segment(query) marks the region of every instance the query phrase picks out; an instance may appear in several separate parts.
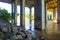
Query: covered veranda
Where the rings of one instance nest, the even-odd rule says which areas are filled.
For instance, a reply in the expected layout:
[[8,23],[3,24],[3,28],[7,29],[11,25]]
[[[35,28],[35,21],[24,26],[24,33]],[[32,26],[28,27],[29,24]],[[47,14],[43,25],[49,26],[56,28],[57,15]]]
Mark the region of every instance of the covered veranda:
[[[60,38],[59,39],[60,35],[60,0],[13,0],[15,1],[9,0],[0,0],[0,2],[3,2],[12,4],[12,12],[14,12],[14,23],[16,27],[17,21],[17,16],[16,18],[17,14],[17,5],[20,5],[20,27],[24,29],[25,29],[25,8],[26,6],[30,8],[30,27],[31,25],[31,9],[33,6],[35,11],[33,12],[35,12],[34,15],[34,27],[36,30],[40,30],[36,32],[36,37],[40,35],[42,30],[44,30],[43,34],[45,34],[42,36],[45,36],[47,40],[59,40]],[[50,17],[50,15],[51,15],[51,16]],[[23,21],[22,22],[22,20],[23,20]],[[39,32],[39,33],[38,34],[38,32]]]

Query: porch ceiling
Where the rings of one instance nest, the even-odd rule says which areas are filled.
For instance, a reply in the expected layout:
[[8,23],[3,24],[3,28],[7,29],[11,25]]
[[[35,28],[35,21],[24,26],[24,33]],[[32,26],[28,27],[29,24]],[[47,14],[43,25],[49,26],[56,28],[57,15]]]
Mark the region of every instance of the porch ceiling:
[[[34,6],[34,0],[26,0],[26,2],[25,2],[27,7],[31,7]],[[0,0],[0,2],[10,3],[10,5],[13,0]],[[45,0],[45,4],[46,3],[50,1],[53,1],[51,0]],[[21,1],[18,0],[18,4],[21,4],[19,2]]]
[[9,0],[0,0],[0,2],[11,3],[13,1]]
[[[27,7],[33,6],[34,4],[34,0],[26,0],[26,2],[25,2]],[[0,0],[0,2],[9,3],[11,4],[13,0]],[[20,4],[20,0],[18,0],[18,6]]]

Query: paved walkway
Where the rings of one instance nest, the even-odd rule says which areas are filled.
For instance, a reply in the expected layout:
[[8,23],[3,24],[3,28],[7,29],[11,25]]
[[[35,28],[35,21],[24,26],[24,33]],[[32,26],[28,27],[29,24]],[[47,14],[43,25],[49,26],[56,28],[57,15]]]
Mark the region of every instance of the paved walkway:
[[45,36],[46,40],[60,40],[60,23],[57,24],[56,22],[48,22],[46,25],[46,30],[44,30],[43,34],[44,32],[44,38]]

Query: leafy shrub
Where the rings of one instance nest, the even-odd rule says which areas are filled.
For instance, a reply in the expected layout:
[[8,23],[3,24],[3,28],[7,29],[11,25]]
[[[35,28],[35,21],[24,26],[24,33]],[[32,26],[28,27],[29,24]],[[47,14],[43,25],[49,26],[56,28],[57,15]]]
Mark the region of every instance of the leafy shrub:
[[0,9],[0,19],[2,19],[6,21],[8,21],[12,19],[12,15],[11,17],[10,13],[8,13],[8,11],[4,9]]

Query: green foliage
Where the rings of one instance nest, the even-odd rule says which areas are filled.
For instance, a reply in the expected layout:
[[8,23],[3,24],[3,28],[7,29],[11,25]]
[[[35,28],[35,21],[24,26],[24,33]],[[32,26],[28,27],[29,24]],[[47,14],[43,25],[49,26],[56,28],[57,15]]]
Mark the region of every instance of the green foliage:
[[[2,19],[6,21],[14,20],[14,12],[10,13],[8,13],[8,11],[4,9],[0,9],[0,19]],[[18,13],[17,16],[19,15]]]
[[[30,17],[29,13],[26,13],[25,16],[26,18],[30,19]],[[31,17],[32,19],[33,21],[34,19],[34,15],[33,13]]]
[[11,17],[10,13],[8,13],[8,11],[4,9],[0,9],[0,19],[2,19],[6,21],[8,21],[12,19],[12,15]]
[[[12,19],[10,20],[14,20],[14,12],[11,13],[11,17]],[[19,13],[17,13],[17,16],[19,16]]]

